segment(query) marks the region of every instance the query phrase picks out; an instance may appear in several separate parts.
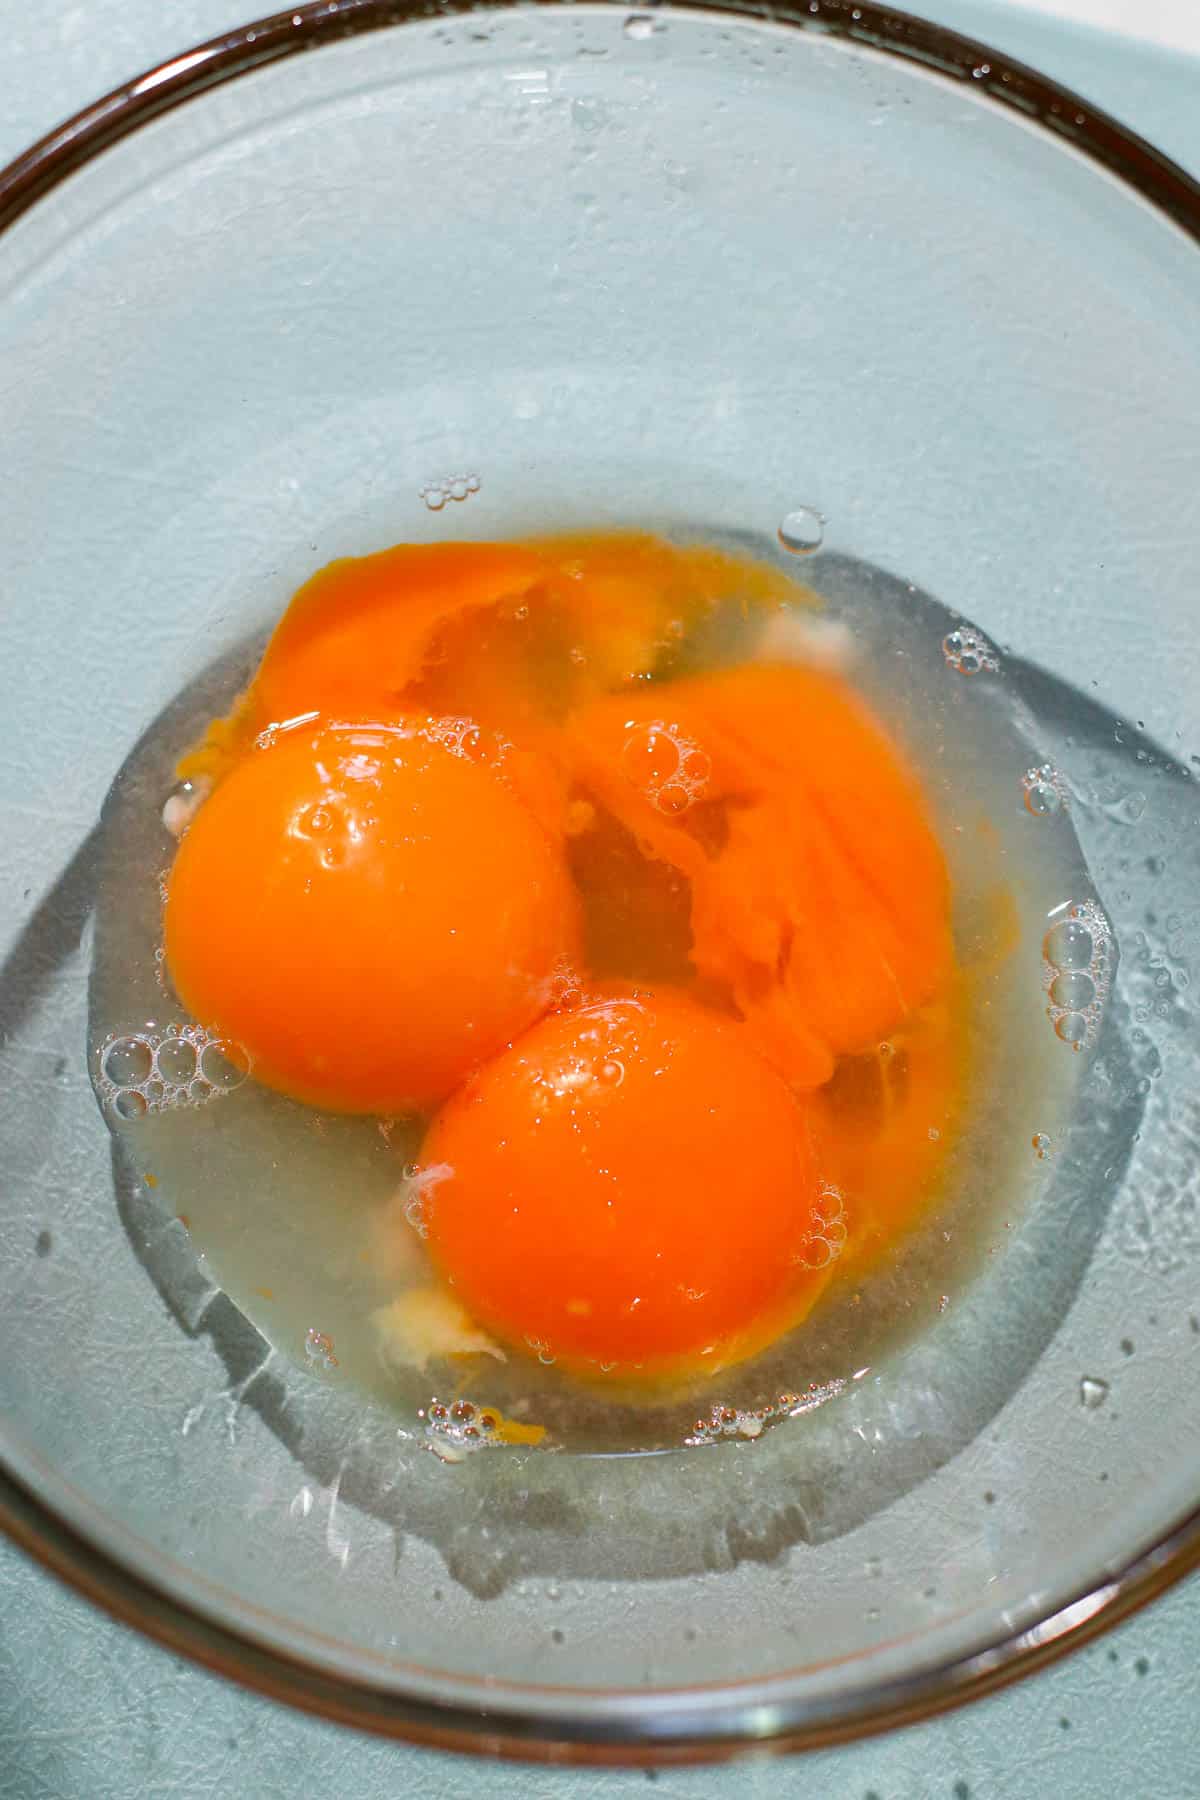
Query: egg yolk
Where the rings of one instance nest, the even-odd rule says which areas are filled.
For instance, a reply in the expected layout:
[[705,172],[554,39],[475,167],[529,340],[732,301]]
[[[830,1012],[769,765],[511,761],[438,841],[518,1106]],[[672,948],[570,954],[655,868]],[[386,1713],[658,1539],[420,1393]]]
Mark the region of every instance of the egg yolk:
[[416,726],[297,728],[246,755],[204,804],[184,837],[169,876],[165,915],[165,957],[180,999],[197,1020],[244,1045],[258,1080],[316,1106],[388,1115],[429,1108],[547,1009],[557,960],[573,947],[577,905],[560,854],[496,769],[450,749]]
[[469,1081],[435,1117],[423,1147],[418,1184],[431,1254],[470,1313],[508,1343],[526,1343],[568,1364],[611,1362],[655,1368],[704,1359],[714,1367],[806,1310],[824,1278],[809,1263],[824,1200],[804,1108],[747,1045],[738,1027],[675,993],[600,1000],[546,1019]]
[[493,543],[404,546],[328,565],[295,594],[247,691],[179,766],[212,789],[185,832],[167,883],[164,951],[179,998],[200,1023],[243,1044],[259,1080],[313,1106],[370,1114],[431,1113],[413,1194],[450,1313],[411,1295],[386,1316],[389,1343],[529,1347],[572,1368],[691,1378],[753,1353],[804,1316],[833,1271],[883,1257],[935,1187],[964,1100],[967,1035],[945,863],[916,774],[862,699],[837,674],[791,659],[720,666],[729,635],[817,602],[773,568],[717,549],[624,532]]
[[819,1087],[831,1078],[838,1057],[867,1051],[944,984],[952,964],[947,875],[919,786],[884,733],[844,681],[806,666],[755,665],[676,683],[657,693],[609,696],[580,711],[566,726],[575,779],[638,841],[644,854],[683,874],[690,886],[691,957],[698,974],[733,999],[763,1053],[798,1087]]

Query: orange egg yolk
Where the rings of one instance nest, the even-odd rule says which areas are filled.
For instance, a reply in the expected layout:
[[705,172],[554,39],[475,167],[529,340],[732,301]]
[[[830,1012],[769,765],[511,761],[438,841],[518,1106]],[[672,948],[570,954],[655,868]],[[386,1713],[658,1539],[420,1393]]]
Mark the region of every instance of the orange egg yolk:
[[760,1048],[792,1084],[809,1089],[829,1081],[839,1056],[867,1051],[944,984],[953,963],[946,868],[918,786],[885,734],[842,680],[808,667],[748,666],[675,684],[661,692],[612,695],[580,711],[566,726],[576,780],[638,841],[643,853],[683,875],[690,889],[691,958],[699,975],[732,998]]
[[169,878],[165,917],[166,960],[182,1002],[200,1021],[243,1044],[258,1080],[317,1106],[385,1115],[429,1108],[547,1009],[557,960],[572,948],[576,902],[557,849],[496,770],[449,748],[414,726],[294,728],[269,747],[251,750],[201,808],[181,844]]
[[184,835],[168,880],[164,949],[179,998],[200,1023],[244,1045],[257,1079],[311,1105],[370,1114],[430,1113],[418,1193],[434,1264],[481,1328],[575,1367],[692,1375],[751,1353],[805,1314],[832,1273],[884,1255],[937,1185],[967,1080],[962,986],[951,939],[949,878],[923,793],[901,750],[845,680],[803,662],[756,661],[696,674],[721,655],[722,632],[817,603],[774,568],[706,546],[679,547],[641,532],[498,543],[406,546],[331,564],[302,587],[275,630],[250,688],[179,766],[213,788]]
[[498,1336],[571,1364],[607,1362],[659,1367],[687,1359],[725,1360],[747,1332],[767,1321],[770,1336],[806,1307],[822,1278],[811,1267],[823,1196],[804,1108],[748,1046],[738,1027],[681,996],[661,992],[651,997],[599,1000],[543,1021],[458,1091],[430,1125],[417,1179],[430,1251],[468,1310]]

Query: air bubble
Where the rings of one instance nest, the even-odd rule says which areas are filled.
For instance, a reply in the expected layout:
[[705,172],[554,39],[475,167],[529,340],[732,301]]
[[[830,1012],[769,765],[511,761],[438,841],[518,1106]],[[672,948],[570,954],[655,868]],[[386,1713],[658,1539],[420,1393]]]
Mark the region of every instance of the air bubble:
[[668,817],[678,817],[687,812],[705,793],[711,771],[711,760],[706,752],[674,723],[660,720],[632,726],[621,752],[622,772],[630,785],[642,792],[656,809]]
[[449,752],[465,760],[502,760],[501,747],[494,742],[486,744],[483,731],[474,719],[466,716],[446,716],[430,720],[424,728],[423,735]]
[[774,1400],[754,1408],[738,1408],[721,1404],[713,1406],[708,1415],[698,1418],[684,1441],[687,1446],[711,1444],[728,1437],[758,1438],[767,1426],[780,1419],[798,1416],[813,1410],[844,1391],[847,1382],[838,1378],[826,1383],[812,1382],[803,1393],[787,1391],[778,1394]]
[[187,1091],[187,1098],[192,1102],[198,1104],[204,1103],[211,1098],[216,1090],[204,1077],[198,1077],[189,1084]]
[[231,1040],[213,1040],[205,1045],[200,1055],[199,1064],[201,1075],[211,1088],[229,1092],[242,1085],[249,1073],[250,1059],[243,1047]]
[[1090,966],[1094,951],[1093,939],[1085,924],[1077,918],[1068,918],[1057,925],[1045,936],[1044,953],[1046,960],[1054,969],[1062,971],[1084,971]]
[[1049,993],[1052,1003],[1069,1011],[1085,1011],[1094,1001],[1096,994],[1095,983],[1087,970],[1064,970],[1055,976],[1049,988]]
[[812,554],[820,548],[823,542],[825,518],[815,509],[808,506],[799,506],[788,513],[778,527],[777,536],[782,547],[791,554],[802,555]]
[[1022,778],[1025,808],[1035,817],[1053,816],[1063,810],[1068,802],[1063,778],[1053,766],[1049,763],[1028,770]]
[[144,1117],[149,1109],[145,1096],[137,1089],[118,1091],[113,1102],[114,1110],[120,1118],[126,1121],[133,1121]]
[[1102,1406],[1108,1397],[1111,1385],[1103,1379],[1084,1376],[1079,1383],[1080,1402],[1085,1408],[1093,1410]]
[[481,477],[475,472],[450,473],[436,480],[426,482],[419,490],[419,497],[430,511],[441,511],[449,501],[462,502],[481,488]]
[[197,1068],[197,1054],[194,1046],[188,1039],[181,1037],[166,1038],[159,1046],[154,1061],[157,1072],[163,1083],[168,1087],[184,1086],[195,1076]]
[[1081,1013],[1068,1012],[1060,1015],[1054,1022],[1054,1028],[1057,1035],[1061,1040],[1079,1048],[1086,1042],[1088,1035],[1088,1019]]
[[636,41],[647,40],[664,29],[663,24],[644,13],[630,14],[624,21],[623,29],[625,36]]
[[945,635],[942,644],[943,655],[948,666],[966,676],[973,676],[983,672],[999,672],[999,660],[987,639],[973,628],[961,627]]
[[141,1037],[128,1036],[116,1039],[107,1045],[100,1056],[103,1076],[117,1088],[136,1086],[151,1076],[153,1065],[153,1050],[151,1044]]

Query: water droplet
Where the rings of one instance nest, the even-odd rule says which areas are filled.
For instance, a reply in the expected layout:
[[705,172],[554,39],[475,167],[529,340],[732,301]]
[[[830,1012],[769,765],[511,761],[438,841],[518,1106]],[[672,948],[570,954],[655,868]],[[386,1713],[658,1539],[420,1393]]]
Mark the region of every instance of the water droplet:
[[101,1066],[104,1076],[116,1087],[134,1086],[149,1078],[153,1065],[153,1053],[150,1045],[141,1037],[129,1036],[115,1039],[102,1051]]
[[790,553],[801,555],[812,554],[822,546],[825,519],[817,510],[808,506],[799,506],[788,513],[779,525],[777,534],[781,546]]
[[1081,1404],[1086,1408],[1094,1410],[1102,1406],[1108,1397],[1111,1385],[1103,1379],[1085,1376],[1080,1380],[1079,1391]]
[[168,1038],[159,1045],[155,1058],[155,1067],[160,1078],[168,1086],[184,1086],[196,1075],[197,1057],[194,1045],[185,1037]]
[[148,1103],[144,1095],[135,1089],[118,1092],[113,1102],[114,1110],[122,1120],[131,1121],[144,1117],[148,1110]]

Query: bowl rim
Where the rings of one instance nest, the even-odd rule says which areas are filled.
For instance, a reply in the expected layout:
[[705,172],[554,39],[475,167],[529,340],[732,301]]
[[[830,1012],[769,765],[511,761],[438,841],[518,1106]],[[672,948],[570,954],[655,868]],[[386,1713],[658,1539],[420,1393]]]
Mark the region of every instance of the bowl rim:
[[[807,1700],[786,1673],[741,1684],[658,1691],[651,1709],[643,1691],[612,1689],[592,1697],[573,1692],[570,1718],[548,1704],[547,1691],[496,1683],[485,1711],[476,1700],[436,1700],[339,1674],[265,1644],[187,1604],[74,1526],[6,1463],[0,1433],[0,1531],[81,1595],[171,1650],[273,1699],[344,1724],[433,1747],[556,1762],[656,1764],[721,1760],[753,1747],[780,1751],[829,1746],[924,1719],[1013,1682],[1119,1623],[1200,1565],[1200,1502],[1154,1542],[1041,1619],[911,1675],[830,1699]],[[1169,219],[1200,247],[1200,183],[1153,145],[1072,91],[971,37],[865,0],[807,0],[777,6],[767,0],[681,0],[679,10],[833,36],[966,85],[1068,143]],[[143,72],[64,121],[0,171],[0,235],[73,173],[148,122],[209,90],[304,49],[404,23],[532,5],[563,6],[564,0],[312,0],[226,32]],[[629,12],[627,0],[590,0],[595,5]]]

